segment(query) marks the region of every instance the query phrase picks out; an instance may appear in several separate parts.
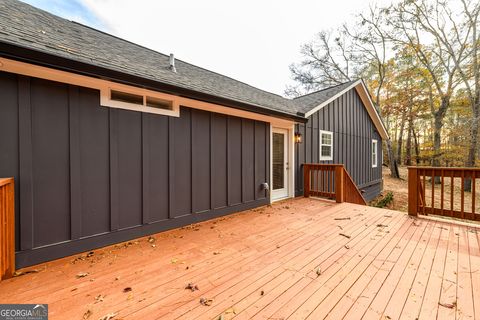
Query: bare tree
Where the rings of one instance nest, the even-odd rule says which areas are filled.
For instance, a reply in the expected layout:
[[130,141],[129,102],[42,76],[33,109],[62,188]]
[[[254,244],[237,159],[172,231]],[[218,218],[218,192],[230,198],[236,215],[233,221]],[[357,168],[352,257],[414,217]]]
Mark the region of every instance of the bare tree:
[[[395,43],[409,46],[415,53],[418,59],[427,71],[433,88],[432,94],[439,97],[439,104],[436,103],[437,99],[431,99],[431,113],[434,120],[434,141],[433,145],[434,153],[432,164],[436,166],[440,166],[441,146],[441,133],[444,123],[444,119],[450,106],[450,101],[454,90],[458,83],[455,78],[458,70],[453,57],[446,49],[443,41],[451,41],[452,35],[447,24],[444,19],[444,15],[447,9],[447,3],[440,0],[430,1],[424,0],[411,1],[407,0],[399,4],[384,10],[390,17],[390,27],[389,37]],[[457,54],[462,55],[462,47]]]

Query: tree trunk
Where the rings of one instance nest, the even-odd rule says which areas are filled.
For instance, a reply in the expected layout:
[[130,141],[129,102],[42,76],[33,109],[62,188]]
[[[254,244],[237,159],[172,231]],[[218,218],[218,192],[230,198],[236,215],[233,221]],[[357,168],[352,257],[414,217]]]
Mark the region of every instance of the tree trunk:
[[420,161],[420,156],[419,147],[418,138],[415,131],[415,129],[412,125],[412,133],[414,141],[415,151],[415,155],[416,165],[419,165]]
[[411,159],[411,149],[412,131],[413,127],[412,123],[413,121],[411,116],[409,116],[408,123],[408,129],[406,145],[405,165],[411,166],[410,165],[412,164]]
[[398,163],[402,163],[402,152],[403,136],[403,132],[404,130],[406,117],[404,113],[402,116],[402,117],[398,139],[397,146],[397,159]]
[[394,154],[392,147],[391,141],[389,138],[387,141],[386,139],[387,154],[389,161],[389,165],[391,173],[391,177],[394,178],[400,178],[398,167]]
[[[443,121],[447,110],[449,105],[449,97],[445,96],[442,99],[440,107],[438,111],[434,113],[434,139],[433,144],[434,152],[432,162],[433,167],[439,167],[441,164],[441,135],[441,131],[443,127]],[[438,184],[440,183],[440,177],[436,175],[435,179],[435,183]]]
[[[474,167],[476,164],[476,153],[478,145],[479,126],[480,118],[480,97],[475,103],[473,107],[473,113],[474,117],[472,122],[471,131],[471,142],[469,147],[468,156],[466,163],[466,167]],[[464,179],[464,190],[470,192],[472,191],[472,182],[470,178]]]

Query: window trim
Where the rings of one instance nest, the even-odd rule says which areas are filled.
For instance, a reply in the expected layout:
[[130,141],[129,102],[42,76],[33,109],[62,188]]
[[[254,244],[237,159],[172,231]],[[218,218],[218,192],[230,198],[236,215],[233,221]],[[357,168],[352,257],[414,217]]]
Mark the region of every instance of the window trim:
[[[320,130],[319,131],[319,160],[322,161],[329,161],[333,160],[333,154],[334,136],[332,131]],[[323,134],[330,135],[331,140],[331,144],[330,145],[322,143],[322,136]],[[322,147],[325,146],[329,146],[331,151],[330,154],[330,156],[322,156]]]
[[377,168],[378,166],[378,140],[376,139],[372,139],[372,149],[371,154],[372,158],[371,159],[372,163],[372,168]]
[[[180,110],[178,98],[175,96],[145,89],[122,85],[111,85],[100,88],[101,99],[100,104],[105,107],[117,108],[140,112],[150,113],[169,116],[179,117],[179,110]],[[143,96],[143,105],[120,101],[111,99],[111,91],[117,91],[140,96]],[[153,98],[162,99],[160,100],[170,101],[172,105],[172,109],[164,109],[146,106],[147,96]]]

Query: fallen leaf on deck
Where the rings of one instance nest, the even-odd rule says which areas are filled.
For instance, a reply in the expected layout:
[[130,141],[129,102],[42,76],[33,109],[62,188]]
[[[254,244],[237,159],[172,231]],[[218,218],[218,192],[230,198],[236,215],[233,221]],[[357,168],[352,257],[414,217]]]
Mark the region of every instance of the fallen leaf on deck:
[[213,299],[203,298],[204,297],[200,298],[200,304],[204,305],[205,306],[211,306],[213,302]]
[[392,218],[392,215],[384,215],[384,217],[388,218]]
[[13,275],[15,277],[21,276],[24,275],[33,273],[37,273],[41,271],[36,269],[30,269],[32,270],[19,271],[15,271]]
[[316,271],[317,276],[320,276],[322,273],[321,267],[320,269],[319,267]]
[[116,318],[117,313],[110,313],[98,319],[99,320],[110,320],[114,318],[115,316]]
[[352,237],[343,233],[339,233],[339,235],[343,236],[349,239]]
[[100,294],[96,296],[95,299],[95,303],[103,302],[105,297],[106,296],[104,296]]
[[188,283],[186,287],[184,288],[187,289],[188,289],[192,291],[193,292],[199,290],[198,286],[197,285],[192,283]]
[[83,318],[84,320],[89,318],[93,313],[91,310],[87,310],[83,315]]
[[178,259],[176,258],[172,258],[171,261],[172,264],[176,264],[178,261]]
[[218,251],[214,251],[213,253],[214,255],[218,255],[222,253]]
[[456,307],[456,303],[455,302],[451,304],[449,303],[445,303],[439,302],[439,306],[440,305],[444,307],[452,309]]
[[154,243],[156,240],[154,237],[150,236],[147,241],[150,243]]
[[132,291],[132,288],[131,287],[127,287],[123,289],[123,292],[126,293]]
[[349,220],[352,218],[348,217],[342,217],[338,218],[334,218],[334,220]]
[[71,291],[72,292],[77,290],[77,288],[72,288]]
[[378,224],[375,226],[380,227],[388,227],[388,225],[382,224]]
[[260,293],[260,294],[262,297],[265,293],[263,289]]
[[82,278],[87,276],[90,274],[87,272],[81,272],[77,274],[76,277],[77,278]]
[[236,310],[234,308],[230,308],[224,311],[225,314],[231,314],[229,313],[236,314]]
[[130,293],[127,298],[127,300],[132,300],[134,297],[133,293]]
[[93,256],[94,255],[94,251],[90,251],[86,256],[88,258]]
[[117,281],[121,278],[118,276],[114,278],[116,279],[115,280]]
[[351,248],[347,245],[343,246],[347,249],[349,249]]

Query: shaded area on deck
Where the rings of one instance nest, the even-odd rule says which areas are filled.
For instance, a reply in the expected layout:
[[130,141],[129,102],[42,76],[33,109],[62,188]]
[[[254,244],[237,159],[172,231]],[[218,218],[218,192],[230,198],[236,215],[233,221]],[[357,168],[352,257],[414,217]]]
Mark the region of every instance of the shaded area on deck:
[[[409,217],[404,213],[345,203],[339,204],[315,199],[299,198],[194,225],[94,251],[89,254],[77,255],[34,267],[38,272],[0,282],[0,303],[49,303],[50,319],[80,319],[89,311],[93,320],[115,312],[118,319],[219,319],[222,314],[224,319],[361,319],[434,319],[437,315],[442,318],[480,319],[480,268],[479,229],[445,222]],[[189,282],[199,287],[195,291],[184,289]],[[200,304],[201,297],[208,302],[209,306]]]

